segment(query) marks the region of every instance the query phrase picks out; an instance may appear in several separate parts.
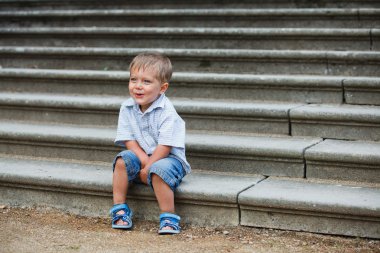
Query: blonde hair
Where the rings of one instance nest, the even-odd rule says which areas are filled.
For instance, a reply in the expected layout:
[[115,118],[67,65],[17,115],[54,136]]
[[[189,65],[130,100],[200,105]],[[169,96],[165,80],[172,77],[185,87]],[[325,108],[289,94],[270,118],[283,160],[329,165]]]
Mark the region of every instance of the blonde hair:
[[158,52],[143,52],[134,57],[134,58],[130,64],[129,69],[130,71],[134,69],[140,70],[141,69],[145,70],[148,69],[153,70],[156,72],[156,76],[158,80],[162,83],[167,83],[170,81],[172,74],[172,65],[170,59],[165,55]]

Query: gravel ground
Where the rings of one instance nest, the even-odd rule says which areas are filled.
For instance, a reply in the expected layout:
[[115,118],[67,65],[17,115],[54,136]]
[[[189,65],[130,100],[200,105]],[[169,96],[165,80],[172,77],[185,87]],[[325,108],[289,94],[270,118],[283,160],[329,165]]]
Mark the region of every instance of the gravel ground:
[[83,217],[65,213],[55,210],[20,208],[12,208],[0,205],[0,252],[106,252],[215,252],[329,252],[380,252],[380,240],[375,240],[305,233],[243,227],[225,228],[216,228],[184,226],[181,235],[158,236],[157,231],[158,223],[134,220],[134,227],[132,231],[114,230],[110,228],[110,219]]

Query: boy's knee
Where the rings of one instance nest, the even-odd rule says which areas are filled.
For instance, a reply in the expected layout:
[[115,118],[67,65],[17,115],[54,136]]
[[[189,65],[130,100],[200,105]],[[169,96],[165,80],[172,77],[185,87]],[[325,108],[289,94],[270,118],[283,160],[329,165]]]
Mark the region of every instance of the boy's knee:
[[115,170],[121,170],[119,169],[125,170],[126,168],[124,160],[120,157],[116,160],[115,165]]
[[148,184],[150,184],[153,189],[160,187],[160,188],[165,185],[165,186],[169,187],[172,191],[174,191],[169,183],[164,180],[161,176],[154,173],[150,173],[150,183],[148,178]]
[[138,175],[139,172],[141,168],[141,164],[136,155],[132,152],[128,150],[119,153],[115,158],[113,162],[113,171],[126,171],[128,175],[128,177],[131,181],[135,179]]
[[152,184],[153,183],[157,183],[157,182],[161,183],[159,182],[164,182],[162,178],[156,174],[154,173],[150,173],[151,177]]

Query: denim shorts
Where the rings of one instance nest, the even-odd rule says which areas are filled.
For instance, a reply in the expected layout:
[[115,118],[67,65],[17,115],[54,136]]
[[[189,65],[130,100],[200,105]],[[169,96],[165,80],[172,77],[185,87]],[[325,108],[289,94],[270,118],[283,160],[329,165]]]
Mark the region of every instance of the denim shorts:
[[[148,179],[148,184],[153,188],[152,184],[151,179],[152,174],[156,174],[174,191],[179,185],[186,174],[183,168],[182,164],[178,159],[171,157],[166,157],[152,164],[149,170]],[[113,171],[115,168],[116,160],[120,157],[122,158],[125,164],[129,182],[141,182],[139,178],[139,173],[141,169],[141,163],[137,156],[130,150],[126,150],[119,153],[115,158],[113,162]]]

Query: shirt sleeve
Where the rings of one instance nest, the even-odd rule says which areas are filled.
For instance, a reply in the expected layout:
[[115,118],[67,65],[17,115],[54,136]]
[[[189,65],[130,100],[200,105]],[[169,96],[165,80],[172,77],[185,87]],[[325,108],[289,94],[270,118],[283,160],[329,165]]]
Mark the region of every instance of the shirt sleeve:
[[115,144],[121,146],[125,147],[125,141],[132,140],[136,140],[132,131],[132,127],[130,123],[130,118],[128,112],[128,108],[123,105],[122,105],[120,109],[118,123],[117,131],[115,140]]
[[166,115],[163,119],[159,129],[158,144],[180,148],[185,148],[185,123],[179,115],[175,113],[171,113],[171,114]]

